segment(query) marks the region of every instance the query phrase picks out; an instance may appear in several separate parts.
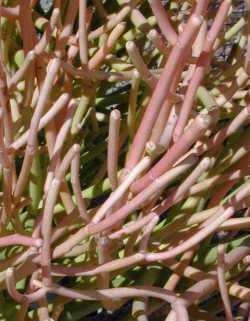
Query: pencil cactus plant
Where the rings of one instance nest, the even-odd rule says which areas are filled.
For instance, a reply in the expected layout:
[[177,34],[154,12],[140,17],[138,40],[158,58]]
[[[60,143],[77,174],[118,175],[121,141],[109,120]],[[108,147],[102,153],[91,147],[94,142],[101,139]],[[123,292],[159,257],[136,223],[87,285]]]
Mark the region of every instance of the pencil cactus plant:
[[50,1],[28,0],[0,0],[0,7],[0,249],[0,320],[62,320],[97,320],[105,315],[108,320],[156,320],[177,321],[200,320],[247,320],[250,309],[250,285],[248,280],[250,268],[249,217],[250,195],[250,146],[249,142],[250,104],[249,96],[250,46],[249,1],[175,0],[58,0]]

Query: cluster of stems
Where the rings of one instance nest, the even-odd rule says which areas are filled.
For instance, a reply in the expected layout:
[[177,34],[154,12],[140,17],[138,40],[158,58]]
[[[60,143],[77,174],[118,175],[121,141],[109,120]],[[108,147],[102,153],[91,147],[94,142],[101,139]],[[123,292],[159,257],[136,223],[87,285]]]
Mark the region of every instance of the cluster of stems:
[[[43,11],[43,0],[0,0],[0,288],[7,293],[5,301],[11,302],[11,318],[18,321],[35,320],[41,321],[80,320],[78,316],[86,316],[91,312],[100,313],[100,309],[113,313],[132,301],[131,311],[121,321],[147,321],[156,314],[164,321],[212,320],[245,321],[250,313],[250,284],[248,280],[250,269],[250,145],[249,141],[250,133],[250,1],[174,0],[53,0],[48,12]],[[0,301],[0,316],[8,320],[1,308],[2,295]],[[238,14],[239,6],[245,9]]]

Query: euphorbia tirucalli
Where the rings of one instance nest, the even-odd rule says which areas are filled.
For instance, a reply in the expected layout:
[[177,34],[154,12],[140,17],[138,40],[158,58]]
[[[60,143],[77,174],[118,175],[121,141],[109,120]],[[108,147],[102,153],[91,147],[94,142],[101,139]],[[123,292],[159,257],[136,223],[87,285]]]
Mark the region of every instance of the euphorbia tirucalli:
[[[192,1],[128,0],[54,0],[45,11],[43,0],[1,0],[0,5],[0,170],[1,191],[0,226],[1,269],[0,282],[2,293],[0,304],[0,312],[2,320],[78,320],[82,318],[101,317],[105,314],[117,320],[149,320],[157,317],[165,321],[210,320],[244,320],[250,312],[248,279],[249,269],[249,206],[250,202],[249,83],[249,1],[209,0]],[[117,317],[117,311],[123,311],[122,317]],[[220,55],[220,51],[226,51],[225,58]]]

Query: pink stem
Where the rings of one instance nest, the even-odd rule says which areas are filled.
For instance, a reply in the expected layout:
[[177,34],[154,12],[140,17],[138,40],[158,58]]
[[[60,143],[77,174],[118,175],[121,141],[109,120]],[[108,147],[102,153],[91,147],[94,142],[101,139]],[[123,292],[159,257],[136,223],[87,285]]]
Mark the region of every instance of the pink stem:
[[65,54],[65,48],[69,38],[72,33],[74,25],[76,14],[77,16],[79,5],[79,1],[73,1],[69,2],[63,28],[60,33],[56,45],[55,53],[57,57],[61,58],[66,55]]
[[124,23],[120,23],[112,30],[105,44],[101,47],[99,49],[95,54],[89,61],[88,64],[88,68],[91,70],[96,69],[100,66],[102,62],[105,58],[107,54],[111,52],[115,44],[118,40],[120,36],[124,33],[126,26],[126,24]]
[[88,40],[92,40],[95,39],[104,33],[108,32],[111,30],[127,16],[136,5],[139,1],[140,0],[132,0],[131,2],[123,6],[122,9],[103,25],[94,30],[90,32],[88,36]]
[[48,171],[48,173],[44,187],[45,193],[46,194],[50,186],[51,181],[52,181],[55,169],[59,166],[60,162],[60,155],[65,141],[71,126],[73,115],[76,107],[76,103],[74,99],[72,99],[69,103],[67,109],[67,113],[65,117],[64,121],[56,137],[56,140],[53,149],[53,153],[51,157],[50,158],[50,163]]
[[159,145],[163,147],[166,151],[168,149],[172,140],[174,130],[177,122],[179,110],[180,105],[174,105],[172,108],[168,118],[166,124],[159,141]]
[[169,99],[165,101],[160,112],[155,124],[152,130],[152,133],[150,138],[150,142],[152,142],[156,144],[158,147],[159,141],[159,140],[163,132],[168,118],[170,114],[172,104],[173,104],[170,99]]
[[54,9],[52,12],[50,20],[46,29],[43,34],[42,38],[39,41],[34,48],[34,51],[36,55],[41,55],[44,51],[50,40],[53,32],[59,19],[60,13],[59,9],[58,8],[54,8]]
[[233,321],[233,317],[231,309],[231,305],[226,284],[225,277],[225,267],[224,269],[225,263],[225,247],[223,244],[219,244],[221,245],[218,245],[218,268],[217,266],[218,283],[220,292],[223,303],[225,309],[226,321]]
[[120,125],[121,115],[119,110],[115,109],[110,113],[109,130],[108,145],[107,162],[107,166],[108,176],[111,186],[112,191],[114,191],[117,187],[118,183],[117,174],[118,165],[119,143],[119,139]]
[[152,10],[163,35],[170,44],[174,46],[178,39],[178,38],[177,34],[171,25],[167,13],[162,4],[160,0],[148,0],[149,3]]
[[200,18],[192,15],[187,24],[186,29],[188,32],[183,32],[180,36],[178,40],[172,50],[162,73],[151,98],[148,106],[143,116],[140,127],[137,131],[126,162],[126,168],[130,169],[134,167],[141,157],[143,153],[146,143],[150,136],[153,127],[159,114],[161,108],[164,101],[169,97],[173,79],[176,74],[176,69],[178,65],[183,59],[183,53],[189,50],[195,37],[202,22]]
[[14,193],[14,197],[17,199],[21,196],[25,188],[31,168],[32,162],[37,149],[37,132],[39,127],[39,123],[46,105],[47,104],[47,100],[51,92],[53,85],[54,80],[60,67],[60,59],[55,58],[52,62],[49,68],[47,75],[40,93],[39,99],[31,121],[30,130],[28,138],[26,147],[25,154],[21,170],[16,185]]
[[[178,274],[176,273],[172,273],[174,274],[171,274],[164,286],[165,289],[173,291],[175,290],[182,277]],[[195,249],[191,249],[191,250],[184,253],[181,258],[179,262],[175,264],[178,266],[178,264],[180,264],[182,268],[184,264],[187,267],[188,266],[192,260],[195,254]]]
[[[49,122],[53,120],[58,113],[64,108],[69,101],[70,96],[66,92],[59,97],[51,107],[49,110],[40,120],[38,129],[40,130],[46,126]],[[28,139],[30,129],[29,129],[23,134],[15,141],[10,145],[10,148],[16,150],[20,148],[24,145],[25,145]]]
[[243,109],[231,122],[231,123],[224,127],[211,138],[206,142],[204,142],[201,146],[197,147],[197,152],[200,154],[204,153],[204,152],[215,148],[222,144],[225,139],[234,133],[245,123],[249,120],[250,110],[250,105],[249,105]]
[[219,228],[219,230],[228,231],[232,231],[238,230],[236,231],[243,229],[248,229],[250,226],[250,218],[248,217],[245,217],[241,218],[232,218],[223,223]]
[[159,218],[158,216],[154,216],[151,221],[147,224],[145,228],[141,239],[139,245],[139,251],[142,252],[146,252],[148,247],[149,242],[151,234],[152,234],[153,230],[157,224],[159,220]]
[[180,321],[189,321],[189,317],[187,309],[183,303],[181,303],[177,302],[177,303],[173,305],[173,307],[176,313],[177,320]]
[[198,115],[187,131],[187,132],[183,134],[179,140],[174,144],[154,167],[145,175],[137,181],[131,186],[131,190],[133,193],[137,193],[141,191],[151,183],[155,179],[171,168],[174,164],[193,144],[195,142],[201,137],[209,126],[211,122],[211,118],[207,115]]
[[112,239],[118,239],[122,237],[123,236],[131,234],[142,228],[145,225],[152,221],[155,216],[156,218],[156,214],[155,213],[151,213],[142,218],[137,220],[137,221],[131,223],[127,226],[109,235],[109,238]]
[[0,9],[0,15],[6,17],[10,19],[18,19],[18,18],[20,14],[20,6],[18,5],[19,6],[11,7],[7,7],[1,6]]
[[38,300],[43,297],[46,293],[46,289],[42,288],[30,294],[24,294],[24,295],[20,293],[16,290],[15,280],[14,273],[14,269],[12,268],[8,268],[6,272],[6,281],[7,289],[10,295],[13,299],[19,303],[25,304],[26,303],[30,303]]
[[167,58],[169,54],[170,51],[162,39],[160,35],[156,29],[152,29],[148,34],[148,37],[159,51],[160,53],[164,55],[165,58]]
[[[108,237],[106,236],[99,236],[97,240],[98,260],[98,264],[102,265],[110,261],[111,261],[110,245],[110,241]],[[99,273],[97,280],[98,282],[98,289],[104,289],[109,288],[109,287],[111,276],[109,272]],[[101,302],[101,303],[105,309],[110,310],[112,310],[114,306],[114,301],[111,299],[106,299]]]
[[155,181],[146,189],[141,193],[136,196],[133,200],[127,203],[118,210],[100,222],[95,224],[91,223],[85,227],[81,229],[67,240],[55,248],[53,255],[53,257],[58,257],[69,251],[85,237],[91,234],[96,234],[101,232],[115,225],[141,206],[141,204],[148,200],[154,193],[158,191],[167,185],[175,179],[179,175],[184,172],[192,166],[195,160],[191,157],[182,164],[171,170],[163,175]]
[[8,88],[10,92],[14,91],[18,82],[20,81],[29,69],[35,59],[35,53],[32,49],[32,51],[29,51],[25,58],[23,63],[19,69],[17,71],[11,78],[8,82]]
[[13,180],[12,182],[13,176],[13,168],[11,162],[11,160],[7,152],[6,145],[6,138],[4,135],[4,112],[3,108],[0,108],[0,163],[2,167],[3,177],[3,204],[1,216],[1,223],[2,225],[6,225],[10,219],[12,214],[12,196]]
[[216,230],[221,224],[233,215],[235,211],[233,207],[230,207],[225,210],[223,209],[222,208],[223,212],[221,215],[221,209],[220,209],[218,214],[218,218],[216,219],[208,225],[191,237],[186,241],[174,248],[160,253],[150,253],[146,254],[146,261],[165,260],[174,257],[188,250],[204,239],[210,234]]
[[57,266],[59,265],[51,267],[52,273],[53,275],[60,276],[71,276],[75,275],[80,276],[93,276],[102,273],[110,272],[121,269],[126,267],[130,267],[143,262],[144,260],[144,254],[142,253],[138,253],[130,256],[118,259],[113,260],[98,266],[85,267],[86,268],[80,267],[73,267]]
[[231,198],[228,203],[229,207],[225,210],[222,206],[218,211],[212,218],[213,219],[209,218],[205,225],[203,223],[204,228],[191,237],[186,241],[174,248],[161,253],[152,253],[146,254],[146,260],[149,261],[168,259],[176,256],[182,253],[191,248],[198,243],[204,239],[210,234],[216,230],[221,224],[233,215],[237,206],[244,198],[250,194],[250,183],[248,182],[238,191],[236,195]]
[[78,207],[79,213],[82,219],[86,222],[88,222],[90,220],[89,216],[87,212],[87,206],[86,206],[84,198],[82,197],[82,193],[81,189],[79,176],[80,162],[80,153],[76,153],[76,154],[72,161],[71,166],[71,182],[74,194],[75,194],[77,207]]
[[21,245],[29,247],[38,247],[38,248],[42,246],[42,240],[37,238],[34,238],[18,234],[13,234],[11,235],[0,237],[0,247],[3,247],[15,245]]
[[150,157],[146,156],[131,170],[132,171],[127,173],[125,169],[123,174],[122,181],[122,182],[117,188],[103,204],[92,219],[92,222],[95,223],[99,222],[108,212],[124,195],[134,180],[145,170],[149,167],[152,162],[152,160]]
[[233,171],[228,173],[221,176],[220,175],[216,175],[201,182],[196,184],[191,187],[189,192],[188,195],[193,195],[201,192],[214,186],[215,185],[221,184],[227,182],[229,182],[229,184],[231,184],[230,182],[236,180],[247,175],[249,175],[249,169],[247,168],[243,170],[240,169],[235,171]]
[[51,257],[50,253],[51,239],[51,232],[53,216],[54,207],[56,203],[58,195],[61,182],[72,160],[77,152],[79,152],[79,145],[73,145],[69,150],[63,159],[61,164],[59,168],[55,171],[55,176],[52,182],[45,201],[41,231],[43,238],[43,243],[41,255],[41,259],[43,278],[43,282],[46,286],[51,283]]
[[215,190],[215,193],[209,202],[207,206],[209,208],[211,208],[220,204],[220,203],[233,186],[236,184],[237,180],[233,180],[229,182],[227,183],[229,184],[220,186],[220,188]]
[[178,188],[171,193],[169,195],[163,202],[160,207],[157,211],[158,212],[160,211],[161,213],[165,211],[178,202],[185,198],[186,195],[188,191],[191,187],[204,172],[210,167],[211,167],[211,163],[213,163],[210,158],[207,157],[202,160],[192,172],[183,182]]
[[[216,271],[213,271],[209,273],[206,273],[190,266],[184,267],[179,270],[179,272],[177,268],[176,272],[180,273],[180,275],[185,274],[183,275],[187,277],[199,282],[193,285],[184,292],[181,296],[182,299],[188,300],[187,305],[198,304],[201,300],[201,299],[206,297],[215,290],[217,286],[217,282]],[[226,258],[225,270],[228,270],[237,264],[242,258],[247,253],[249,253],[249,249],[245,246],[232,251]],[[238,286],[234,283],[230,288],[230,293],[237,296],[237,294],[242,297],[243,296],[238,293],[243,290],[242,287]],[[175,313],[171,313],[171,314],[168,320],[175,321],[176,319]]]
[[89,227],[89,231],[93,233],[97,233],[104,230],[105,226],[109,227],[117,223],[121,220],[125,218],[131,213],[139,208],[143,204],[150,201],[150,197],[160,190],[168,185],[177,177],[183,173],[191,167],[196,162],[196,158],[191,156],[186,159],[183,163],[172,169],[167,172],[156,180],[152,182],[149,186],[127,203],[118,210],[108,217],[100,222]]
[[196,92],[204,76],[206,68],[209,66],[211,51],[212,53],[214,43],[220,31],[223,26],[229,10],[231,6],[231,0],[223,1],[217,13],[214,21],[212,26],[207,35],[203,50],[197,64],[195,71],[185,95],[184,101],[178,120],[175,130],[174,135],[174,141],[177,141],[182,134],[187,123],[194,100]]
[[[100,290],[87,290],[83,291],[79,290],[68,289],[64,287],[56,285],[53,285],[48,289],[59,295],[66,296],[72,298],[86,300],[98,300],[96,301],[102,300],[106,298],[113,298],[117,297],[119,298],[142,297],[152,297],[160,299],[173,304],[179,300],[177,296],[171,292],[157,287],[144,286],[130,287],[125,287]],[[184,299],[182,304],[185,303]]]
[[3,109],[3,119],[4,129],[5,143],[7,148],[12,143],[14,134],[13,129],[13,121],[11,115],[10,108],[10,104],[7,85],[6,71],[5,68],[2,55],[2,49],[0,52],[0,104]]
[[126,48],[130,58],[131,59],[133,64],[137,70],[142,79],[147,83],[152,90],[154,89],[157,83],[157,80],[155,76],[151,73],[143,59],[136,45],[133,41],[128,41],[126,44]]
[[87,32],[86,20],[87,16],[87,1],[85,0],[79,0],[79,42],[80,58],[82,66],[86,66],[86,65],[88,62],[88,51]]

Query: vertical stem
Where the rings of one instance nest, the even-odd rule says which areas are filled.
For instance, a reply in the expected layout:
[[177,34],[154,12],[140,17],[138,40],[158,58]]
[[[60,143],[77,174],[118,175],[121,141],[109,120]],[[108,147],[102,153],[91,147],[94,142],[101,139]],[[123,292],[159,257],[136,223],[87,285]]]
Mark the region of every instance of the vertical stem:
[[163,103],[170,94],[170,90],[172,83],[174,77],[176,73],[176,69],[178,65],[183,59],[183,53],[187,51],[190,48],[202,22],[201,18],[196,16],[192,16],[187,24],[186,29],[188,32],[183,32],[180,36],[178,40],[173,48],[158,82],[145,112],[142,119],[140,126],[137,131],[126,162],[126,167],[130,169],[138,162],[142,155],[147,141],[149,138],[153,127],[158,116]]
[[148,1],[153,12],[157,20],[157,22],[160,28],[162,33],[166,39],[167,40],[168,40],[171,45],[174,45],[178,39],[177,33],[175,31],[171,25],[167,13],[162,4],[160,0],[148,0]]
[[52,62],[48,69],[47,75],[41,90],[37,105],[31,120],[30,130],[24,158],[21,170],[16,185],[14,193],[14,197],[18,200],[22,194],[25,188],[28,179],[32,164],[37,148],[37,132],[39,127],[39,123],[51,92],[53,87],[53,83],[55,79],[61,64],[61,59],[55,58]]
[[134,136],[136,129],[136,115],[137,105],[138,93],[140,85],[141,80],[139,74],[136,72],[135,72],[132,80],[129,98],[129,104],[128,111],[127,122],[129,134],[130,139],[132,140]]
[[90,221],[89,220],[89,216],[87,212],[87,208],[85,202],[85,201],[82,196],[82,194],[79,177],[80,161],[80,153],[76,153],[76,155],[73,159],[71,165],[71,181],[74,194],[75,193],[77,208],[78,206],[79,213],[82,219],[86,222]]
[[231,305],[225,279],[225,247],[223,244],[219,244],[218,247],[218,264],[217,271],[219,288],[224,307],[226,316],[226,321],[233,321],[233,317],[231,309]]
[[82,66],[83,68],[88,62],[88,45],[86,25],[87,7],[87,0],[79,0],[79,30],[78,32],[79,42],[80,58]]
[[113,191],[117,188],[118,182],[117,175],[118,165],[119,143],[120,120],[121,118],[120,111],[116,109],[117,110],[113,110],[110,114],[109,130],[108,145],[107,166],[108,176],[110,181],[111,187]]

